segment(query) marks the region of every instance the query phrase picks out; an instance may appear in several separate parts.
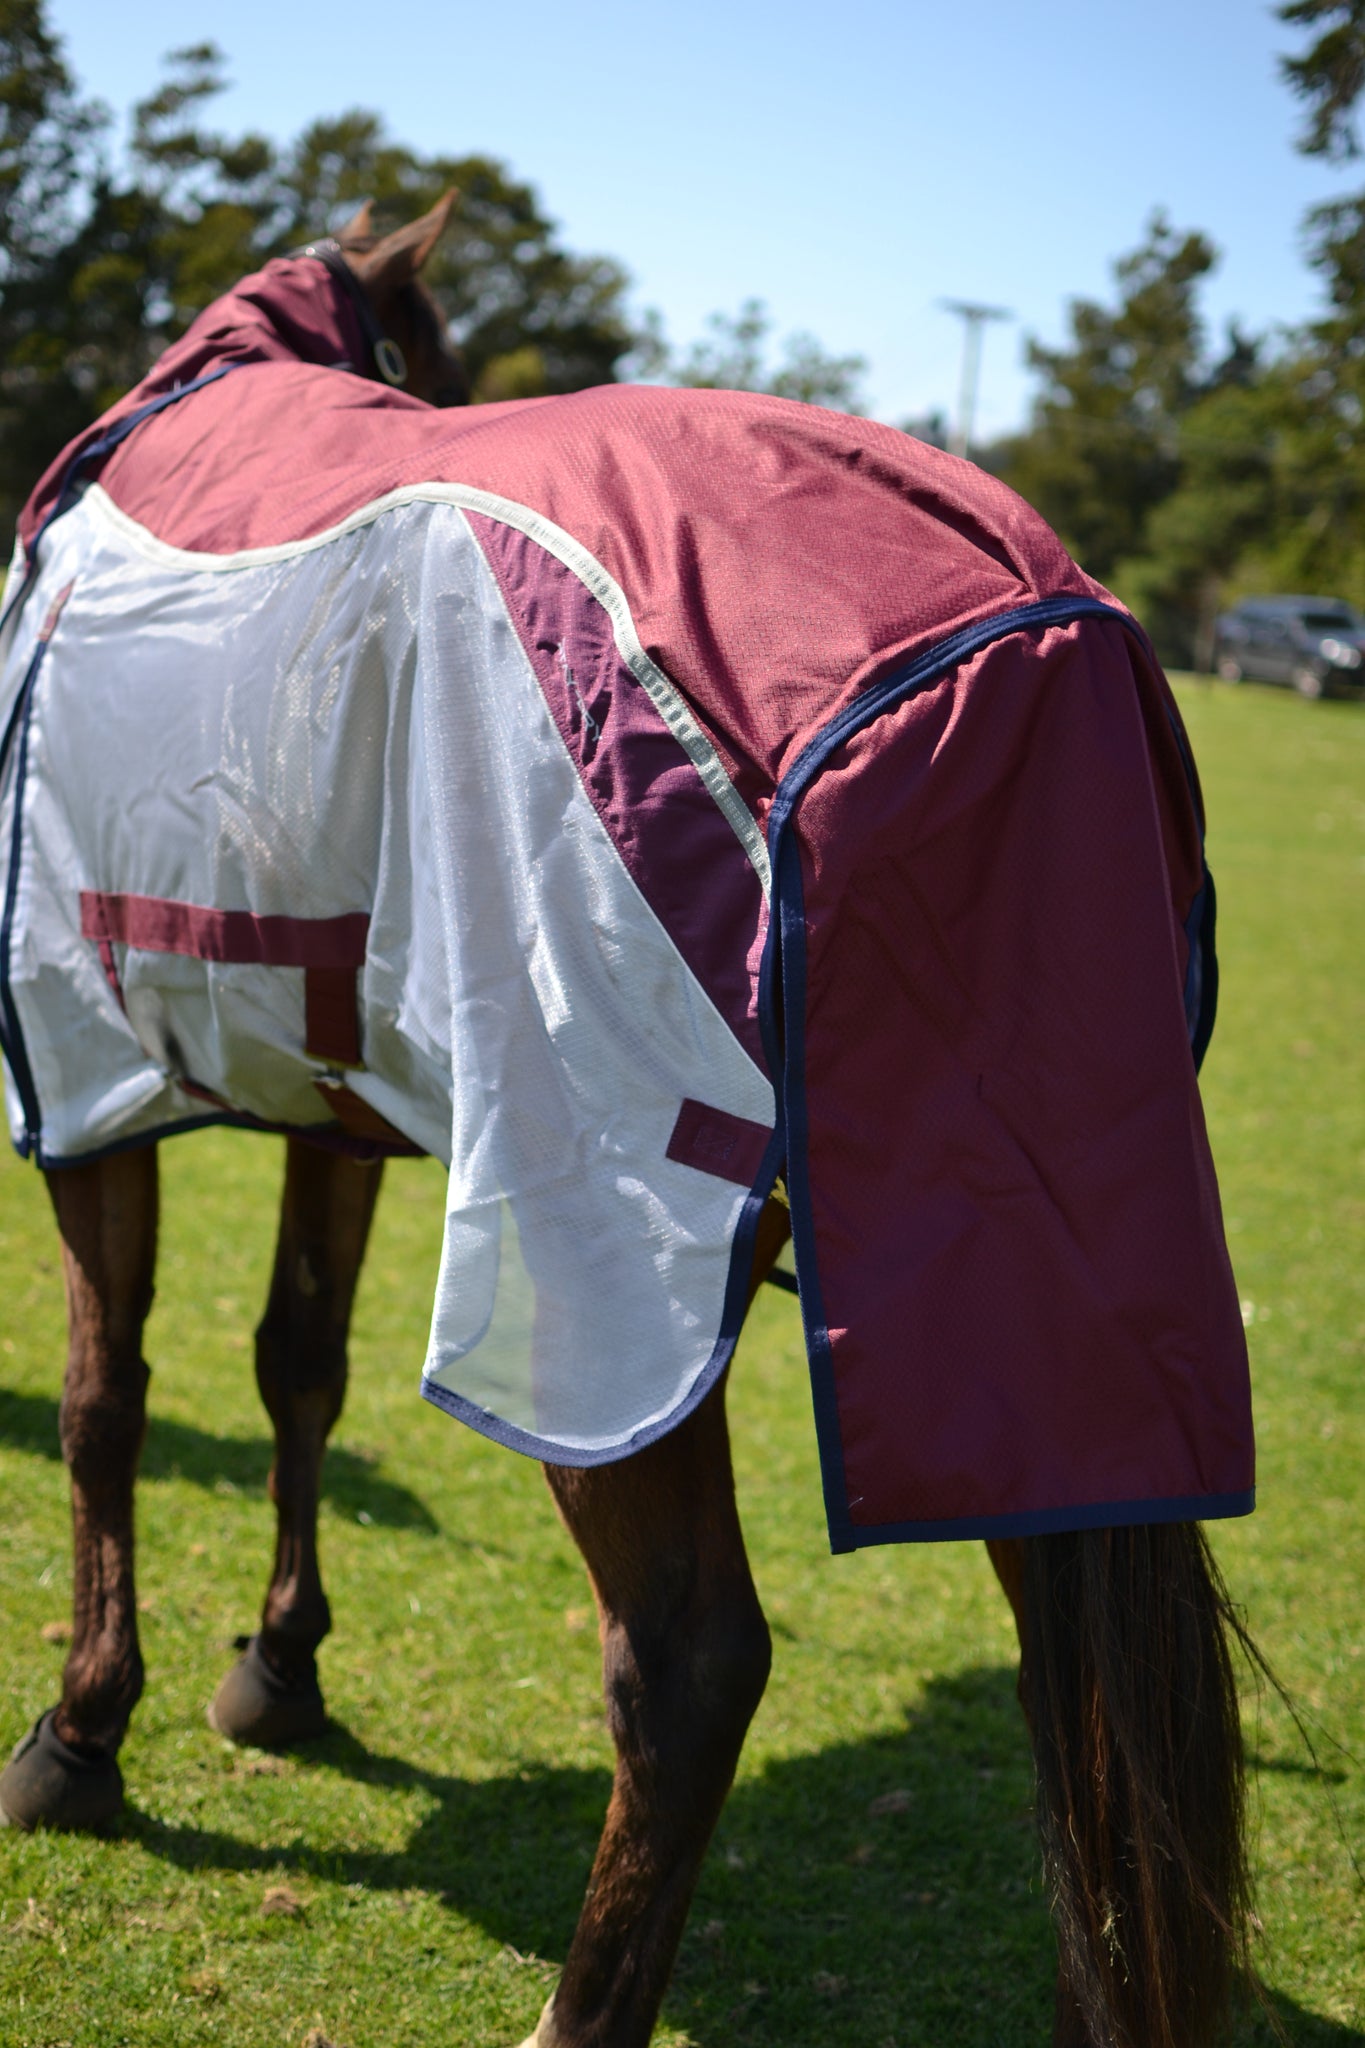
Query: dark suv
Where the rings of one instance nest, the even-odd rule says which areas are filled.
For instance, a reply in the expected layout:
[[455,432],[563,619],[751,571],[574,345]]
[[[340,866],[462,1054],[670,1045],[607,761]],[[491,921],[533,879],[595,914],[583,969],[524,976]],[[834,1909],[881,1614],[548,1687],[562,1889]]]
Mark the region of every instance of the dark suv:
[[1217,620],[1214,659],[1215,671],[1227,681],[1249,679],[1290,684],[1306,697],[1317,698],[1339,687],[1365,684],[1365,619],[1341,600],[1321,597],[1277,596],[1247,600]]

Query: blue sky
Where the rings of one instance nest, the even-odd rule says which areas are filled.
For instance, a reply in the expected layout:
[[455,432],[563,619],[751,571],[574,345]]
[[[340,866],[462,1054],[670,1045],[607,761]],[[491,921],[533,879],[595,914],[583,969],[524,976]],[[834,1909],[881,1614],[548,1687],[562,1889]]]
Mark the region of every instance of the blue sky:
[[866,355],[871,410],[889,420],[956,405],[961,328],[936,302],[950,296],[1010,306],[1019,319],[986,335],[977,430],[999,432],[1023,417],[1029,392],[1021,338],[1061,339],[1068,299],[1107,293],[1112,259],[1136,243],[1154,206],[1213,236],[1223,259],[1204,300],[1214,333],[1233,315],[1258,330],[1308,317],[1317,299],[1297,242],[1304,207],[1348,188],[1349,177],[1293,154],[1296,110],[1275,71],[1289,37],[1259,0],[978,0],[971,7],[915,0],[694,0],[684,9],[608,0],[584,8],[533,0],[494,6],[412,0],[391,7],[305,0],[143,0],[132,10],[100,0],[50,0],[50,16],[82,85],[121,113],[154,82],[167,49],[208,38],[225,49],[234,89],[218,104],[218,124],[288,137],[313,117],[358,105],[379,110],[395,136],[427,151],[494,153],[536,186],[572,248],[617,256],[633,276],[636,306],[657,306],[674,341],[692,340],[710,310],[766,298],[780,333],[808,328],[831,350]]

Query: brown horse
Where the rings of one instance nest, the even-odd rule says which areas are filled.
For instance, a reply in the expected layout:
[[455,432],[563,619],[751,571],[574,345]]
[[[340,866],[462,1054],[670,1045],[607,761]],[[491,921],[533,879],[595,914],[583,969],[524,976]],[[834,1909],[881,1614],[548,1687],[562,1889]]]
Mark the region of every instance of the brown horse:
[[[1031,1537],[987,1546],[1019,1627],[1021,1698],[1036,1757],[1039,1822],[1058,1938],[1057,2048],[1213,2048],[1248,1964],[1241,1746],[1226,1597],[1198,1525],[1177,1523]],[[670,1433],[614,1464],[545,1467],[553,1498],[584,1556],[598,1605],[608,1716],[617,1754],[614,1786],[586,1897],[559,1984],[532,2038],[537,2048],[645,2048],[661,2005],[701,1864],[768,1674],[771,1648],[736,1514],[722,1380]],[[47,1173],[62,1244],[71,1331],[60,1430],[72,1486],[75,1547],[74,1631],[59,1703],[39,1720],[0,1779],[0,1803],[13,1823],[99,1829],[116,1819],[123,1793],[116,1755],[143,1685],[134,1590],[133,1495],[149,1382],[140,1342],[153,1291],[158,1207],[156,1147],[149,1144]],[[278,1248],[255,1353],[258,1384],[275,1431],[276,1556],[258,1634],[218,1689],[209,1718],[230,1739],[267,1746],[298,1742],[326,1725],[315,1655],[331,1624],[315,1543],[320,1465],[345,1394],[348,1323],[383,1169],[289,1137]],[[370,243],[361,223],[347,258],[381,342],[398,342],[414,396],[448,396],[458,373],[414,279],[445,218],[440,210],[401,235]],[[751,1298],[788,1236],[785,1209],[769,1200],[760,1217],[749,1282]]]

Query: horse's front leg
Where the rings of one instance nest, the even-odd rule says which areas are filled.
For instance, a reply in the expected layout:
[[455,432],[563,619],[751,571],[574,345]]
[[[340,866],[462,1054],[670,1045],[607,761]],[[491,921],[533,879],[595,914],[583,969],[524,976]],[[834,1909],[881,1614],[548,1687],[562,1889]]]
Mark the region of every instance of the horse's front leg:
[[533,2037],[535,2048],[646,2048],[668,1980],[701,1864],[768,1674],[771,1645],[746,1558],[734,1496],[722,1383],[678,1429],[623,1462],[586,1470],[546,1467],[557,1504],[588,1565],[598,1603],[609,1721],[618,1754],[613,1790],[584,1905],[560,1983]]
[[288,1145],[277,1251],[268,1301],[256,1338],[256,1375],[275,1433],[275,1455],[269,1483],[278,1518],[275,1560],[259,1632],[222,1682],[209,1709],[211,1726],[235,1741],[266,1747],[285,1745],[323,1732],[327,1718],[316,1670],[316,1651],[330,1628],[330,1610],[322,1587],[317,1548],[317,1518],[322,1461],[328,1437],[342,1409],[347,1379],[347,1340],[353,1301],[382,1175],[382,1163],[361,1163],[292,1138]]
[[41,1717],[0,1777],[0,1810],[16,1825],[97,1829],[116,1818],[123,1798],[116,1755],[143,1684],[134,1583],[133,1490],[144,1431],[148,1372],[141,1353],[142,1327],[152,1299],[157,1231],[157,1159],[151,1146],[82,1166],[51,1171],[47,1180],[61,1235],[69,1324],[69,1352],[60,1416],[61,1443],[71,1482],[74,1532],[73,1636],[59,1704]]

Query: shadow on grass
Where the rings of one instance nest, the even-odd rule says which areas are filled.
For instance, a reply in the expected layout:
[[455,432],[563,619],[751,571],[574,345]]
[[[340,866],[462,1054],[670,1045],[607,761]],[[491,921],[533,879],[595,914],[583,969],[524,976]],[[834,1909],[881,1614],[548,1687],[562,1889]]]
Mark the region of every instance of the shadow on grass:
[[122,1832],[152,1855],[188,1871],[289,1872],[331,1883],[382,1891],[425,1891],[518,1949],[562,1954],[572,1931],[610,1788],[610,1772],[591,1768],[534,1768],[478,1782],[447,1776],[368,1749],[343,1728],[337,1726],[296,1753],[318,1771],[331,1770],[359,1785],[428,1795],[434,1805],[401,1851],[315,1849],[299,1841],[275,1848],[209,1829],[163,1822],[130,1806]]
[[[1054,1952],[1038,1873],[1028,1761],[1010,1669],[990,1667],[931,1681],[899,1731],[776,1762],[731,1794],[703,1874],[664,2014],[700,2048],[896,2043],[902,2048],[1035,2048],[1050,2037]],[[368,1786],[426,1793],[432,1805],[401,1852],[316,1850],[297,1842],[276,1848],[133,1814],[128,1831],[149,1853],[186,1870],[279,1871],[377,1890],[424,1890],[518,1952],[563,1959],[577,1915],[610,1785],[606,1769],[532,1767],[473,1783],[375,1753],[340,1728],[307,1751],[313,1766]],[[1272,2004],[1289,2041],[1307,2048],[1365,2048],[1365,2034],[1313,2016],[1280,1997]],[[1239,2048],[1269,2048],[1274,2034],[1261,2018],[1246,2018],[1235,2037]]]
[[[1365,2043],[1365,2032],[1313,2014],[1286,1997],[1272,1993],[1269,2002],[1271,2010],[1291,2048],[1357,2048],[1357,2044]],[[1280,2048],[1274,2029],[1263,2016],[1246,2022],[1235,2038],[1235,2048]]]
[[1269,1756],[1259,1753],[1248,1753],[1246,1761],[1248,1773],[1281,1775],[1300,1778],[1334,1787],[1348,1782],[1348,1774],[1343,1769],[1327,1766],[1309,1757],[1302,1758]]
[[[270,1439],[223,1436],[152,1414],[150,1418],[138,1475],[147,1480],[182,1478],[207,1489],[228,1487],[243,1492],[264,1494],[272,1457]],[[424,1502],[408,1489],[380,1475],[370,1461],[343,1446],[333,1445],[327,1452],[322,1475],[322,1496],[351,1520],[364,1511],[376,1525],[436,1533],[439,1526]],[[57,1399],[0,1389],[0,1441],[17,1449],[61,1461]]]

